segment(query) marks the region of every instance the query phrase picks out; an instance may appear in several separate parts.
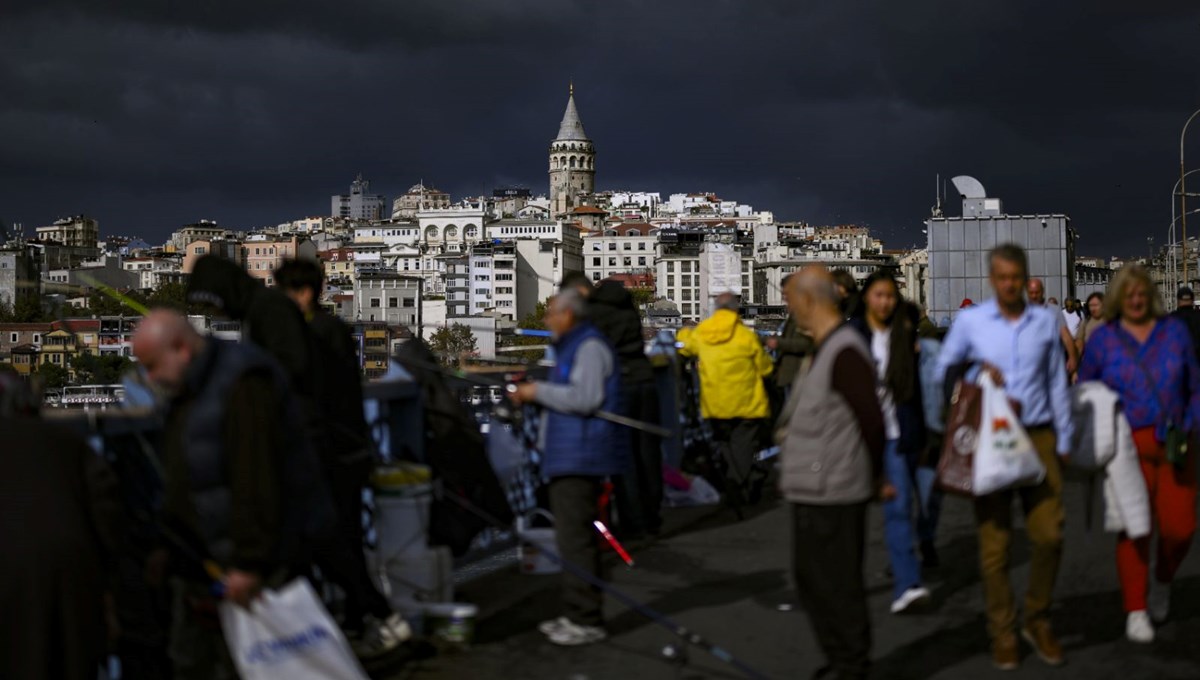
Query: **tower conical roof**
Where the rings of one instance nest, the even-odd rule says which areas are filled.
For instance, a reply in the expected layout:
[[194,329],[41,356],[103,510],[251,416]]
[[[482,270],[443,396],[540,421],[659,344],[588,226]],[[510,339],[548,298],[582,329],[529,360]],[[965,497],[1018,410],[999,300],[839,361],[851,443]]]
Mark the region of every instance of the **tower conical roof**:
[[588,141],[588,139],[582,125],[575,103],[572,84],[570,88],[568,101],[556,140]]

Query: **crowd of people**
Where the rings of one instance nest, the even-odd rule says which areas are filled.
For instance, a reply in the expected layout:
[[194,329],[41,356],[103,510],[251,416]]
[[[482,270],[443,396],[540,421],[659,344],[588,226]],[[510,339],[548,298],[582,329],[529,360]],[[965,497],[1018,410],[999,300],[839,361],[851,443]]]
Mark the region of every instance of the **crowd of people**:
[[[928,606],[932,597],[922,575],[940,564],[936,543],[942,497],[937,470],[955,385],[986,373],[1010,400],[1046,474],[1036,483],[973,498],[987,627],[996,668],[1017,669],[1022,638],[1047,665],[1065,662],[1050,616],[1064,542],[1063,474],[1085,422],[1072,412],[1073,384],[1103,385],[1122,404],[1144,489],[1147,532],[1120,525],[1115,550],[1129,640],[1146,643],[1169,615],[1171,584],[1196,532],[1196,463],[1188,447],[1200,413],[1200,319],[1189,288],[1177,291],[1178,309],[1167,315],[1148,272],[1134,264],[1119,271],[1107,292],[1055,305],[1018,246],[1002,245],[987,253],[992,296],[978,305],[966,300],[948,329],[935,326],[886,270],[871,274],[860,287],[849,273],[809,265],[784,280],[787,320],[776,330],[746,325],[733,291],[715,296],[711,316],[677,334],[678,355],[694,363],[705,435],[724,501],[737,511],[761,503],[768,479],[775,478],[789,514],[795,588],[827,662],[821,676],[861,679],[869,674],[872,633],[864,571],[870,504],[879,502],[892,587],[890,612],[899,616]],[[121,645],[121,606],[105,574],[120,574],[124,513],[110,472],[81,439],[36,418],[37,407],[20,381],[0,375],[0,438],[14,444],[0,461],[0,503],[7,536],[31,536],[5,561],[2,594],[11,614],[3,625],[4,678],[87,677],[109,648],[122,649],[127,678],[236,678],[215,612],[221,599],[243,606],[294,576],[317,573],[344,593],[341,625],[360,656],[385,655],[413,633],[380,592],[363,558],[362,493],[373,463],[350,330],[318,307],[324,281],[316,264],[290,261],[276,273],[276,288],[261,287],[232,262],[209,256],[196,263],[188,297],[242,323],[242,343],[200,335],[178,311],[157,309],[144,316],[132,341],[140,376],[164,425],[157,457],[162,479],[152,538],[138,549],[134,579],[142,591],[169,598],[169,634],[157,645]],[[510,401],[539,411],[536,448],[563,569],[561,615],[537,627],[556,646],[592,645],[608,637],[602,613],[606,569],[595,525],[615,506],[621,540],[656,536],[662,528],[664,465],[659,402],[636,303],[620,283],[568,276],[545,310],[555,363],[546,376],[508,386]],[[1014,499],[1019,499],[1031,555],[1028,588],[1019,607],[1009,577]],[[56,531],[21,533],[16,523],[54,516]],[[759,452],[778,445],[777,476]]]

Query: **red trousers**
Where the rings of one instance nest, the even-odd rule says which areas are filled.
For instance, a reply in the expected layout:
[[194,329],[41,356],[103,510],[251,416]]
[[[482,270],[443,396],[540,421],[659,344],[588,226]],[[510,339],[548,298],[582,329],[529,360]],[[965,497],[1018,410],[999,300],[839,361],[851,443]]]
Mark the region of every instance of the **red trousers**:
[[1134,540],[1123,533],[1119,535],[1116,553],[1118,570],[1126,612],[1145,610],[1148,585],[1151,539],[1156,528],[1159,537],[1156,557],[1155,580],[1169,584],[1188,552],[1197,523],[1195,510],[1197,497],[1196,457],[1200,451],[1190,449],[1182,466],[1177,467],[1166,460],[1165,445],[1156,441],[1153,427],[1136,429],[1133,433],[1143,473],[1148,489],[1153,521],[1151,535]]

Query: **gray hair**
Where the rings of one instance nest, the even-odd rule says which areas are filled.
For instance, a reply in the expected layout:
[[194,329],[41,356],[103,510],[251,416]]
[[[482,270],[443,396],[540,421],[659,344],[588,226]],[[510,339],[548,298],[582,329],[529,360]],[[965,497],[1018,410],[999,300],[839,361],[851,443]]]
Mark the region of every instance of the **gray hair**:
[[714,307],[719,310],[738,311],[740,307],[739,297],[732,293],[726,292],[717,296],[714,301]]
[[552,303],[558,306],[561,311],[570,311],[576,320],[581,320],[587,318],[587,300],[576,288],[569,288],[561,291],[552,299]]

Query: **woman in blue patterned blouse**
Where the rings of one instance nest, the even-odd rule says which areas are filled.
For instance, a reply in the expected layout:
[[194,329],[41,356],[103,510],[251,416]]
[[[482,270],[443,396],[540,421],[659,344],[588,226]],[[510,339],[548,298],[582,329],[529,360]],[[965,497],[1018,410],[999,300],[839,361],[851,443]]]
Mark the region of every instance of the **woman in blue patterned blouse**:
[[1133,435],[1149,494],[1158,540],[1153,588],[1149,582],[1150,536],[1134,540],[1122,533],[1118,538],[1117,561],[1127,619],[1127,638],[1136,642],[1151,642],[1154,638],[1153,622],[1165,620],[1169,609],[1171,581],[1187,553],[1196,527],[1197,490],[1195,452],[1187,452],[1181,460],[1169,461],[1166,448],[1168,432],[1174,430],[1189,434],[1195,429],[1195,414],[1200,413],[1200,370],[1187,329],[1179,320],[1165,315],[1157,289],[1144,267],[1130,264],[1117,273],[1104,300],[1105,325],[1095,330],[1085,347],[1078,380],[1100,380],[1120,395]]

